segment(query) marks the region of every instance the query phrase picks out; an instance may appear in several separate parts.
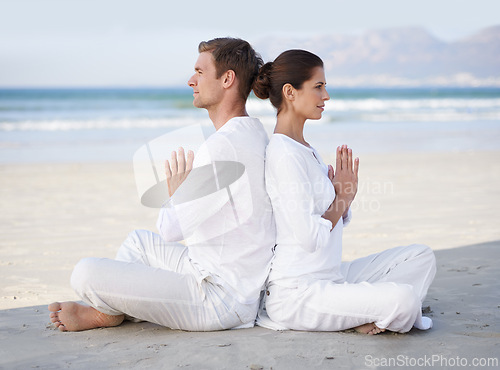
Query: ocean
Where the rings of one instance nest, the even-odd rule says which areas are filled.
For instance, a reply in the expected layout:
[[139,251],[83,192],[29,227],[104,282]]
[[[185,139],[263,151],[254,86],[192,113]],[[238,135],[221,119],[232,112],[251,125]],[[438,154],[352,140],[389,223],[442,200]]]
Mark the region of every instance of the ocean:
[[[206,111],[192,107],[192,90],[188,86],[184,88],[154,89],[0,89],[0,163],[130,161],[135,151],[143,144],[167,132],[201,123],[208,134],[212,127]],[[500,149],[500,88],[339,88],[329,91],[331,96],[321,120],[307,122],[305,132],[307,140],[320,151],[333,153],[335,146],[346,143],[359,153],[414,151],[471,151]],[[250,96],[247,106],[249,114],[261,119],[270,134],[275,120],[275,112],[270,103]]]

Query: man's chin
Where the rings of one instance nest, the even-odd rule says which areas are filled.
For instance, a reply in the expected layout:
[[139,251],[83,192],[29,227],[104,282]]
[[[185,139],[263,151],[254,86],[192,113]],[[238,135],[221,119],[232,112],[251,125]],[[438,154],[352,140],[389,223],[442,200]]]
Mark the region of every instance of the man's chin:
[[196,100],[193,100],[193,106],[197,108],[204,108],[204,105],[200,102]]

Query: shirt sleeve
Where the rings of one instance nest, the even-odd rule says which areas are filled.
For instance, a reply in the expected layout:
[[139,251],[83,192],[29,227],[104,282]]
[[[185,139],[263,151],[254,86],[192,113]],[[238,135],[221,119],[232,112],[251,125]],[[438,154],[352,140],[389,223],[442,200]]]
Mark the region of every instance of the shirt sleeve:
[[315,210],[314,185],[308,176],[307,165],[304,158],[293,153],[284,153],[278,161],[271,161],[268,165],[268,170],[266,174],[274,210],[276,218],[281,218],[279,224],[292,234],[299,245],[306,251],[312,253],[327,244],[332,226],[332,222],[324,218]]
[[167,242],[175,242],[183,240],[184,236],[181,228],[174,208],[164,205],[160,210],[159,216],[156,225],[160,235]]

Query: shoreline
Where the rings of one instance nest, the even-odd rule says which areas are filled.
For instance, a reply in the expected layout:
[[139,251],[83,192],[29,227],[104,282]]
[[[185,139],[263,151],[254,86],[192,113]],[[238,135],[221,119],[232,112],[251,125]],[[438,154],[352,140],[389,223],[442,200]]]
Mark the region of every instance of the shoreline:
[[[321,153],[328,153],[338,145],[347,144],[359,155],[368,156],[394,153],[435,153],[500,151],[500,128],[498,120],[460,121],[420,121],[394,122],[390,120],[383,122],[357,120],[349,121],[338,120],[334,117],[326,117],[322,120],[308,122],[305,127],[305,138]],[[104,129],[94,128],[74,130],[26,130],[2,131],[0,142],[0,164],[5,165],[21,163],[85,163],[132,162],[134,154],[144,144],[168,133],[173,133],[179,129],[186,129],[200,125],[205,137],[213,131],[213,126],[207,118],[184,122],[182,126],[112,128]],[[272,135],[275,124],[275,114],[264,115],[254,114],[260,118],[268,135]],[[182,143],[188,146],[189,139],[183,139]],[[372,112],[373,119],[380,113]]]

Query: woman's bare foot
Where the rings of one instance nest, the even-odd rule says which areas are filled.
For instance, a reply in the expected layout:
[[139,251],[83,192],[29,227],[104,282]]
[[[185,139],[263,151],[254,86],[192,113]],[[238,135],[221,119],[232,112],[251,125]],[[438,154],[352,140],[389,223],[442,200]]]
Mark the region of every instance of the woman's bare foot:
[[119,315],[115,316],[102,313],[92,307],[73,302],[54,302],[48,306],[49,311],[51,311],[50,316],[51,322],[61,331],[78,331],[91,329],[101,327],[110,327],[120,325],[124,319],[124,315]]
[[354,329],[356,332],[365,334],[372,335],[378,334],[385,331],[385,329],[378,328],[374,323],[367,323],[354,328]]

